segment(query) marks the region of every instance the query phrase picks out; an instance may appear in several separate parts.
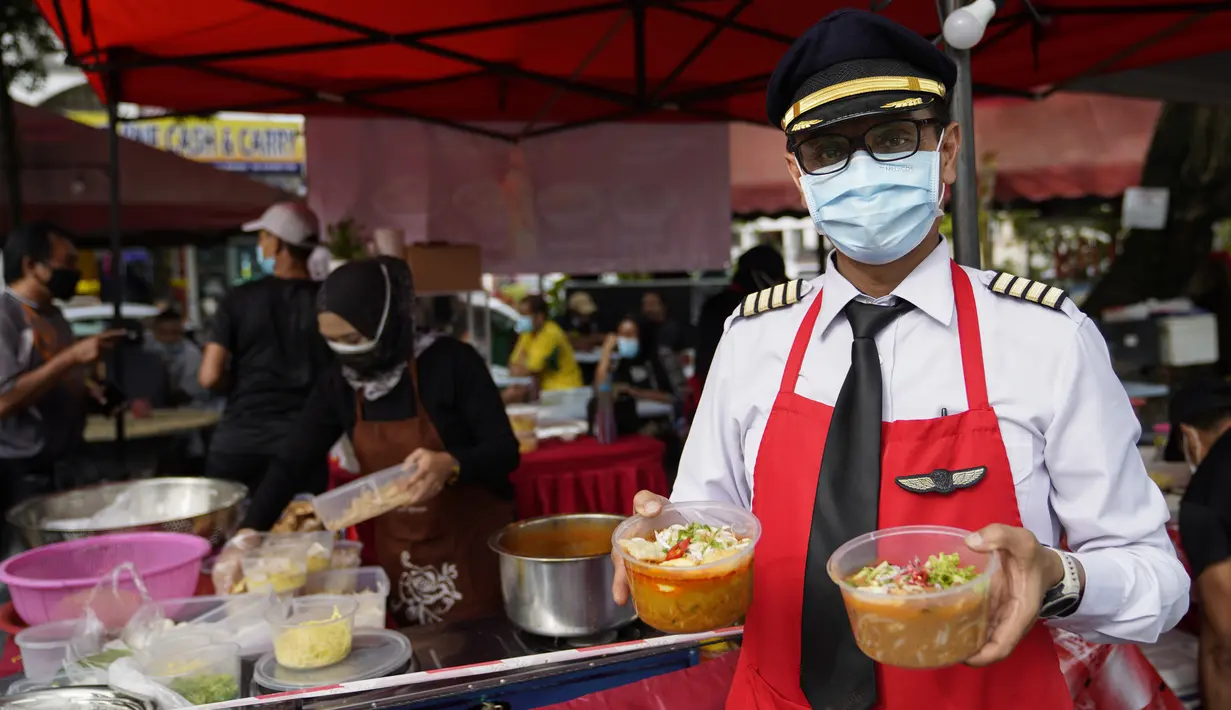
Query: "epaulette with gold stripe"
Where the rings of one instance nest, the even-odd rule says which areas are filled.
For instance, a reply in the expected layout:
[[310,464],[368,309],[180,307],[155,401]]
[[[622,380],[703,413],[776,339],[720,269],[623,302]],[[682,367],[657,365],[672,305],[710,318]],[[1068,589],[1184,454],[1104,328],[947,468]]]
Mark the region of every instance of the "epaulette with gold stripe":
[[1016,298],[1047,307],[1059,311],[1067,297],[1065,291],[1057,287],[1048,285],[1041,282],[1017,276],[1004,272],[998,272],[988,285],[989,289],[995,293]]
[[794,279],[785,283],[774,286],[746,296],[742,304],[739,315],[743,317],[749,317],[798,303],[811,287],[809,283],[801,279]]

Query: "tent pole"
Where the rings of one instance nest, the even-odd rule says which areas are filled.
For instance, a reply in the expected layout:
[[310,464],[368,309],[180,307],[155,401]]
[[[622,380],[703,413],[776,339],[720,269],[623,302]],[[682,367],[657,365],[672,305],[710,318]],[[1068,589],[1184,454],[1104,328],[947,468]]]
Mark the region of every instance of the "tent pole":
[[[953,226],[954,259],[960,264],[979,268],[981,263],[978,204],[978,189],[974,137],[973,95],[971,73],[970,52],[966,50],[956,50],[946,45],[946,52],[958,65],[957,78],[950,101],[952,118],[961,126],[961,143],[958,157],[957,178],[950,204]],[[945,16],[967,4],[962,0],[944,0]]]
[[[113,307],[114,321],[118,324],[122,318],[122,306],[125,295],[125,267],[123,261],[121,237],[120,154],[118,113],[120,84],[118,70],[108,68],[104,73],[108,119],[108,147],[109,215]],[[115,435],[116,449],[121,465],[125,459],[125,415],[121,412],[115,419]],[[114,372],[108,373],[119,389],[124,391],[123,348],[119,347],[113,351]]]

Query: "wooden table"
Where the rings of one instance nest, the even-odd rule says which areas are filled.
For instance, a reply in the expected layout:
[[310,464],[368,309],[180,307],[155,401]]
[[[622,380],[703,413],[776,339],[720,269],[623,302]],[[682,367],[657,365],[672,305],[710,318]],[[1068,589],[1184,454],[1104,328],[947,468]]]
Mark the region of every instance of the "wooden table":
[[[189,408],[177,408],[173,409],[153,409],[149,417],[139,418],[133,417],[131,412],[125,414],[125,438],[130,440],[160,438],[189,433],[210,427],[218,423],[222,413],[213,410]],[[87,420],[83,440],[92,444],[115,442],[115,420],[101,415],[91,415]]]

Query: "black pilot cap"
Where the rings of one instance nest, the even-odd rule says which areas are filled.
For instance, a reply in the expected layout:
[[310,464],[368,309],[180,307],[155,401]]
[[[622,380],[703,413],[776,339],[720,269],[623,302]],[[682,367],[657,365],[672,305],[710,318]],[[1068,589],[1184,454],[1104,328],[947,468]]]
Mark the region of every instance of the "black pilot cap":
[[812,129],[841,120],[869,115],[917,110],[938,101],[944,101],[956,80],[956,65],[946,54],[922,36],[881,15],[853,9],[841,9],[831,13],[812,26],[792,44],[777,65],[768,83],[766,105],[769,122],[789,133]]

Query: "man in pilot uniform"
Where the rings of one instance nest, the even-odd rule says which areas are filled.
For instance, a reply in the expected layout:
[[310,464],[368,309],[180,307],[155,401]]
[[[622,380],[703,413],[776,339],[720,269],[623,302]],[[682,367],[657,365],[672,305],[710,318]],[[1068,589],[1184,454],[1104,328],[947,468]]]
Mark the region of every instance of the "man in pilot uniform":
[[[1168,510],[1135,448],[1140,428],[1096,327],[1060,289],[1019,277],[959,267],[938,229],[948,186],[955,182],[962,126],[952,122],[946,104],[957,70],[943,52],[915,33],[875,14],[843,9],[818,22],[791,46],[772,75],[767,92],[768,119],[786,132],[786,164],[818,229],[837,247],[823,275],[809,282],[795,281],[748,296],[726,325],[680,465],[672,501],[714,500],[750,507],[764,526],[756,551],[754,594],[728,708],[804,708],[843,710],[1061,710],[1074,704],[1062,667],[1095,659],[1098,647],[1085,646],[1074,656],[1072,643],[1150,643],[1179,620],[1188,606],[1189,581],[1164,530]],[[987,644],[964,664],[933,670],[908,670],[875,664],[856,647],[838,588],[826,574],[826,561],[838,546],[869,531],[905,525],[938,525],[975,531],[966,542],[977,551],[999,551],[1003,572],[994,587]],[[1140,710],[1160,691],[1156,677],[1139,688],[1117,678],[1116,699],[1098,707]],[[640,513],[655,515],[666,501],[642,491],[635,504]],[[1050,629],[1068,631],[1068,648],[1057,648]],[[617,565],[616,600],[627,598],[622,571]]]

